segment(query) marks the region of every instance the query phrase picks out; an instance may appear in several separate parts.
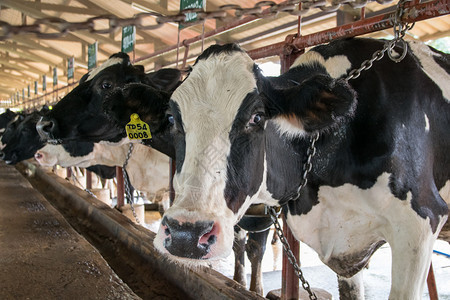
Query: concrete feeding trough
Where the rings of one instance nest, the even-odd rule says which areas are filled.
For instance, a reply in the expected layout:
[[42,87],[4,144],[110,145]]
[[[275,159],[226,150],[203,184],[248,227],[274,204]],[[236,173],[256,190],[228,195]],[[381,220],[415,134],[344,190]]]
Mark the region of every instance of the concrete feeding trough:
[[137,295],[145,299],[157,296],[169,299],[265,299],[255,293],[247,290],[241,285],[212,269],[203,267],[193,270],[169,261],[159,254],[153,246],[154,233],[134,223],[119,212],[93,197],[54,174],[43,170],[29,162],[22,162],[15,167],[26,176],[32,185],[39,191],[63,214],[70,224],[88,240],[91,244],[95,246],[123,281],[129,285]]

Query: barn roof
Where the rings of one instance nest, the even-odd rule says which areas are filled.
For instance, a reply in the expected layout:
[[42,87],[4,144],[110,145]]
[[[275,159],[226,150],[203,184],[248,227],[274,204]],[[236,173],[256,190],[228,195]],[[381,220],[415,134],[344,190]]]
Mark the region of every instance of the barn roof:
[[[65,93],[64,88],[72,80],[67,80],[67,70],[68,58],[74,57],[75,67],[75,81],[87,72],[88,45],[98,42],[98,64],[105,60],[112,54],[121,50],[121,26],[109,31],[110,25],[119,20],[130,19],[143,12],[171,16],[179,14],[180,1],[154,0],[0,0],[0,32],[0,107],[5,107],[10,99],[17,95],[20,102],[34,98],[34,81],[38,82],[38,95],[42,95],[43,74],[47,79],[47,92],[53,90],[53,68],[57,69],[58,85],[54,88],[60,88],[59,97]],[[203,40],[204,47],[214,43],[237,42],[245,49],[249,50],[284,41],[287,35],[297,33],[298,27],[298,17],[285,12],[281,12],[252,20],[244,16],[240,25],[233,28],[226,28],[232,22],[237,22],[235,16],[239,9],[227,9],[223,14],[227,19],[208,19],[202,24],[186,27],[178,33],[179,25],[175,22],[168,22],[155,29],[147,29],[137,28],[135,51],[131,56],[141,62],[148,71],[161,66],[175,66],[177,55],[181,61],[185,54],[185,47],[177,48],[177,42],[196,38],[205,33],[220,29],[228,29]],[[305,35],[334,27],[340,19],[357,19],[362,9],[354,9],[347,5],[342,5],[338,12],[329,12],[318,9],[311,9],[303,15],[301,34]],[[425,41],[450,36],[450,15],[417,22],[413,29],[408,32],[409,36]],[[206,12],[219,11],[222,5],[235,4],[245,8],[252,8],[259,2],[254,0],[241,1],[237,0],[206,0]],[[375,15],[395,9],[396,3],[382,4],[375,2],[368,2],[365,7],[366,16]],[[197,42],[192,43],[189,49],[187,64],[191,62],[200,52],[202,47],[202,39],[198,38]],[[23,32],[35,22],[42,23],[39,30],[43,35]],[[92,17],[105,16],[95,20],[95,30],[81,29]],[[392,30],[383,30],[369,35],[377,37],[384,37],[392,35]],[[155,24],[156,17],[147,17],[141,20],[143,24]],[[327,0],[327,6],[343,1]],[[97,33],[101,29],[107,29],[108,33]],[[66,34],[61,35],[62,27],[67,29]],[[281,3],[281,0],[274,0],[272,4]],[[31,90],[28,99],[28,85]],[[263,8],[268,8],[268,0]],[[14,33],[11,28],[19,30]],[[355,0],[354,3],[365,2]]]

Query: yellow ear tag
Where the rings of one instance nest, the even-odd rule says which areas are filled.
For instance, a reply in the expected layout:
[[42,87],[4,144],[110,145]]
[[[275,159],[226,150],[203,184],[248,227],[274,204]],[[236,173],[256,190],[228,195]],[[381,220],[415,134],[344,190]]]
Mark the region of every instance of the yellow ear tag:
[[140,119],[138,114],[134,113],[133,113],[130,118],[131,121],[125,127],[127,135],[130,139],[150,139],[152,138],[149,126],[148,124],[144,122]]

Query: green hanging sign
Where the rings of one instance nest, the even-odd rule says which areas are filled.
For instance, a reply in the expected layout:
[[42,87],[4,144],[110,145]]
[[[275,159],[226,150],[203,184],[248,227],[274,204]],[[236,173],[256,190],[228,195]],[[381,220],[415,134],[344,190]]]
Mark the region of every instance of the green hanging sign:
[[[195,8],[204,9],[206,0],[180,0],[180,11],[187,9]],[[185,22],[193,22],[197,20],[197,13],[187,13],[186,15]],[[183,29],[183,28],[187,27],[187,25],[183,25],[179,24],[179,29]]]
[[97,65],[97,59],[98,43],[96,42],[94,43],[89,45],[88,48],[88,70],[90,70],[96,67]]
[[122,38],[121,51],[125,53],[128,53],[134,50],[136,31],[135,26],[128,26],[122,27]]
[[74,57],[72,57],[67,59],[67,76],[68,80],[74,78]]
[[57,73],[57,68],[55,68],[57,67],[53,68],[53,85],[54,87],[57,86],[58,82]]
[[47,86],[46,85],[46,75],[43,75],[43,83],[42,90],[45,91],[46,91]]

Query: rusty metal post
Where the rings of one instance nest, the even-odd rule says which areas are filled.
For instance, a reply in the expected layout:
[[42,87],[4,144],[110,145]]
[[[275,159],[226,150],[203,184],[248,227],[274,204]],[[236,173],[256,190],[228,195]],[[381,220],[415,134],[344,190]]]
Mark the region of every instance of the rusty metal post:
[[[283,250],[282,263],[282,279],[281,300],[295,300],[299,299],[299,279],[296,275],[292,266],[289,262],[286,254]],[[283,218],[283,232],[289,244],[294,255],[299,263],[299,257],[300,245],[293,235],[287,224],[284,215]]]
[[185,47],[185,51],[183,61],[181,68],[184,69],[186,67],[188,55],[189,55],[190,45],[191,44],[185,44],[186,40],[183,41],[183,46]]
[[427,280],[427,284],[430,300],[437,300],[439,299],[437,289],[432,263],[430,263],[430,266],[428,275]]
[[[294,271],[293,267],[289,262],[287,256],[283,250],[282,269],[282,280],[281,299],[286,300],[299,299],[299,280]],[[284,55],[280,55],[281,73],[287,72],[297,57],[305,51],[297,51],[296,49],[289,46],[289,42],[293,40],[296,35],[292,35],[287,37],[286,36],[286,41],[287,47],[285,48]],[[300,249],[300,245],[293,235],[286,222],[283,216],[283,232],[289,244],[294,255],[298,262],[300,262],[299,255]]]
[[116,167],[116,171],[117,187],[117,208],[123,207],[125,203],[124,200],[124,191],[125,193],[124,186],[123,171],[122,167]]
[[86,170],[86,189],[87,189],[91,190],[92,188],[92,172],[86,169],[85,172]]

